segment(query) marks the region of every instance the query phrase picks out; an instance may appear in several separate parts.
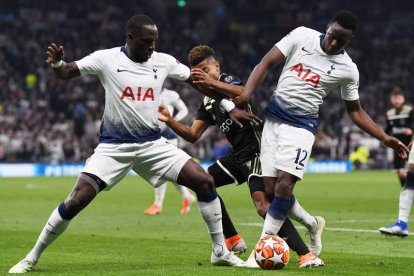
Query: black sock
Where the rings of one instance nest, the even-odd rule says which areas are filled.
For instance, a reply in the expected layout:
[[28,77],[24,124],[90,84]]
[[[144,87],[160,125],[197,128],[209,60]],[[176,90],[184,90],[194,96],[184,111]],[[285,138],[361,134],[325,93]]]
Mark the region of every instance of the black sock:
[[296,229],[292,222],[289,218],[286,218],[283,224],[278,233],[279,236],[286,240],[287,243],[292,250],[296,252],[299,256],[304,255],[310,252],[308,248],[299,234]]
[[220,196],[217,197],[219,197],[222,213],[222,218],[223,232],[226,239],[238,234],[233,224],[227,211],[223,201]]

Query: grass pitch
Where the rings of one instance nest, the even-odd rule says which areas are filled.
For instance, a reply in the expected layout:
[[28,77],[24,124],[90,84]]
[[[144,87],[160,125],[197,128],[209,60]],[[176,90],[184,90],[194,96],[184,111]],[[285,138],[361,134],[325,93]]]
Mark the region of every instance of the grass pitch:
[[[153,188],[138,177],[128,176],[109,192],[103,192],[82,212],[73,221],[65,233],[46,250],[38,264],[34,275],[244,275],[267,275],[278,273],[285,275],[307,274],[324,275],[414,275],[414,235],[404,239],[382,236],[376,231],[379,227],[393,223],[397,218],[398,212],[399,184],[393,172],[359,172],[348,174],[309,174],[295,186],[295,194],[300,202],[310,213],[323,216],[327,222],[323,238],[324,248],[321,257],[326,263],[326,267],[310,269],[299,269],[296,254],[292,252],[290,263],[283,271],[277,272],[241,268],[213,267],[210,263],[210,242],[205,225],[196,207],[186,216],[180,215],[180,199],[173,185],[169,185],[162,214],[154,217],[145,216],[142,211],[153,202]],[[0,178],[0,271],[3,275],[30,250],[51,212],[69,193],[75,180],[71,177],[50,177],[46,178]],[[260,235],[262,221],[255,211],[246,185],[238,186],[232,185],[218,189],[236,226],[251,250]],[[410,228],[414,230],[414,223],[409,223]],[[300,227],[299,232],[304,235],[304,229]],[[247,259],[247,251],[241,258]]]

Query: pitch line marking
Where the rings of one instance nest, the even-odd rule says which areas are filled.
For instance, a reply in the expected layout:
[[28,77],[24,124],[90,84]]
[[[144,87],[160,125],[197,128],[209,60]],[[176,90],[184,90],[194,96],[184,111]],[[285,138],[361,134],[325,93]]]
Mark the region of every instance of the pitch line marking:
[[[350,232],[371,233],[379,234],[381,233],[377,230],[365,229],[346,228],[344,228],[326,227],[325,226],[325,230],[328,231]],[[261,223],[239,223],[240,225],[254,227],[263,227],[263,224]],[[298,229],[307,229],[303,226],[294,226]],[[414,233],[408,233],[408,235],[414,235]]]

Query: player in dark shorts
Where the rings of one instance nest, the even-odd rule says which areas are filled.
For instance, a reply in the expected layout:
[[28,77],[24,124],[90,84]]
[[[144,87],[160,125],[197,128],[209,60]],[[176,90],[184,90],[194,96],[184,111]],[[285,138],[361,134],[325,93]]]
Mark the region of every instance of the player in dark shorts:
[[[405,104],[405,97],[404,92],[400,87],[395,87],[391,92],[391,99],[392,108],[388,110],[386,114],[387,124],[385,131],[386,133],[395,137],[406,145],[408,145],[411,141],[413,136],[414,120],[414,114],[413,107]],[[405,183],[407,172],[407,160],[402,158],[394,151],[394,158],[393,167],[396,172],[400,182],[402,188]]]
[[[218,97],[214,99],[205,97],[198,111],[198,115],[192,126],[189,127],[173,119],[165,107],[159,106],[159,120],[163,121],[184,139],[193,143],[197,141],[210,125],[216,125],[226,136],[233,149],[208,168],[209,174],[213,176],[217,188],[222,186],[234,183],[237,185],[247,182],[249,187],[252,199],[260,216],[264,218],[270,201],[266,198],[263,182],[261,177],[260,154],[260,143],[263,124],[236,120],[231,118],[229,112],[233,108],[228,100]],[[194,79],[198,80],[198,84],[213,90],[225,91],[229,94],[238,95],[241,91],[243,83],[236,77],[226,74],[220,74],[220,66],[213,49],[207,46],[197,46],[190,51],[188,59]],[[295,251],[300,257],[300,267],[321,266],[325,264],[316,256],[320,254],[322,246],[320,240],[324,224],[323,218],[317,219],[311,216],[298,205],[300,210],[299,215],[316,221],[309,230],[310,235],[317,244],[313,246],[314,252],[310,252],[291,221],[287,219],[278,234],[286,240],[291,249]],[[221,198],[219,196],[223,217],[223,228],[227,246],[230,250],[240,253],[246,251],[246,245],[235,228]],[[246,111],[257,116],[258,112],[254,104],[249,104]],[[243,123],[243,127],[238,126],[241,122]],[[223,86],[223,83],[231,85]]]

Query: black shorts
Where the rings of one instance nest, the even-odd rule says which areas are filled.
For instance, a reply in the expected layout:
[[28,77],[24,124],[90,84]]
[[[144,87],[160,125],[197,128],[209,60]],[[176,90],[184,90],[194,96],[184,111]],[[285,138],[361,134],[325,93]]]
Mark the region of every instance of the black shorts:
[[229,184],[235,183],[239,185],[247,181],[252,176],[261,176],[261,172],[260,157],[258,153],[252,154],[252,158],[248,160],[242,160],[238,159],[233,150],[227,154],[221,158],[208,168],[208,172],[215,179],[216,187],[218,187]]
[[406,169],[407,165],[407,161],[406,159],[402,159],[398,154],[394,152],[394,158],[393,167],[395,170],[399,170]]

